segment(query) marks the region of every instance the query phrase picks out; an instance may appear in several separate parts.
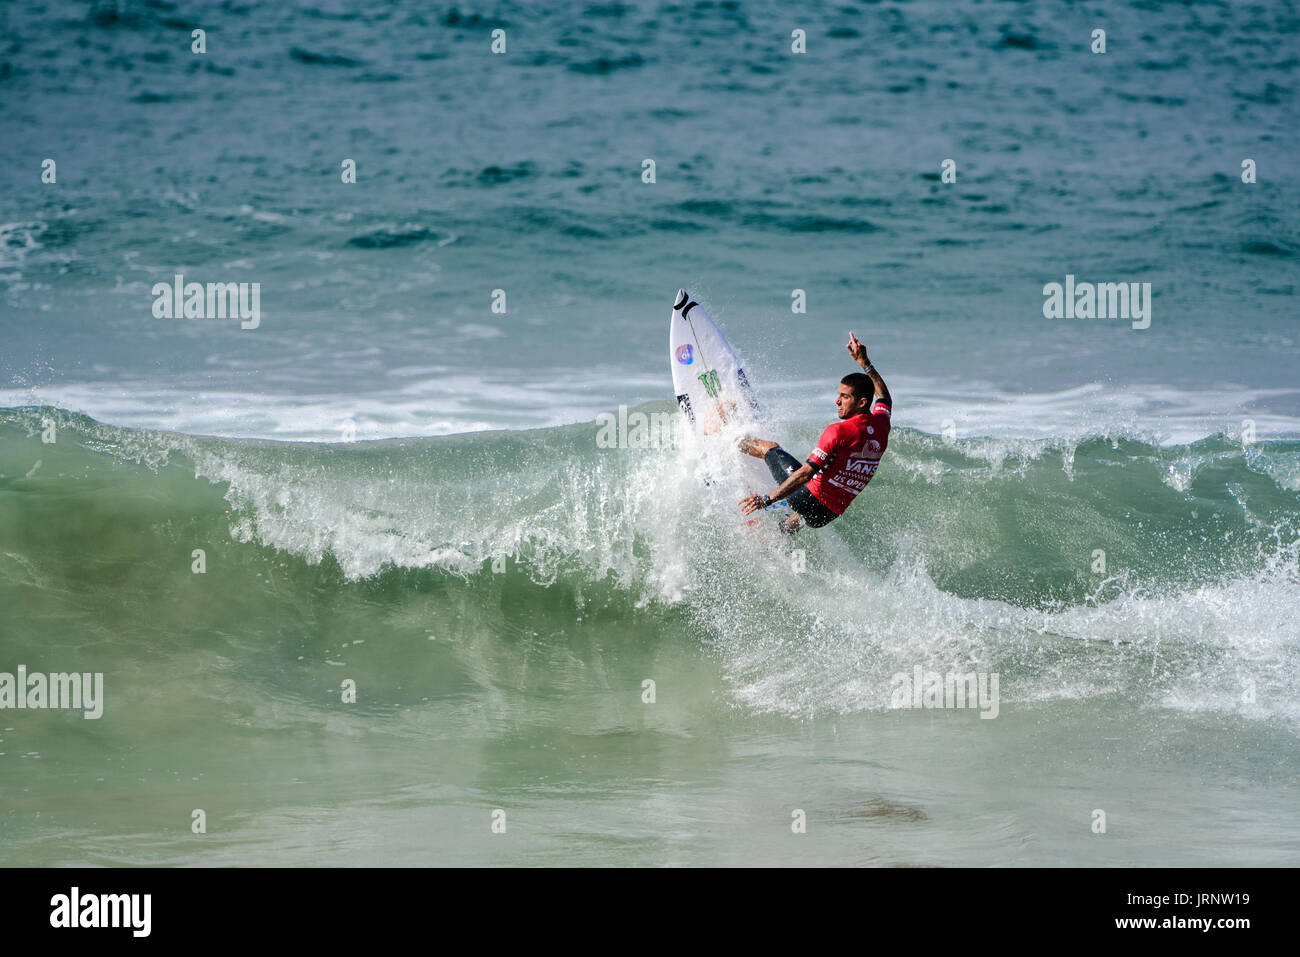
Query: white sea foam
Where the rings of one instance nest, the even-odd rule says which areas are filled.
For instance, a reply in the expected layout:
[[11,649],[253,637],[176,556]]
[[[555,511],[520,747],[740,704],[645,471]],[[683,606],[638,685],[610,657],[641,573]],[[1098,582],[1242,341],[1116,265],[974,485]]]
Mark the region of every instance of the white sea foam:
[[[197,434],[330,442],[339,440],[346,420],[355,422],[357,439],[448,434],[493,429],[550,427],[593,420],[598,413],[659,395],[668,401],[661,378],[591,370],[509,377],[458,372],[442,366],[415,365],[391,368],[373,391],[358,395],[263,393],[171,386],[132,380],[64,384],[0,391],[0,406],[51,404],[116,424]],[[1256,440],[1300,438],[1300,389],[1245,389],[1188,392],[1161,385],[1117,387],[1096,384],[1050,393],[1016,395],[999,392],[984,383],[948,384],[891,376],[896,408],[894,426],[961,440],[963,453],[1013,473],[1029,462],[1090,437],[1103,436],[1165,446],[1184,445],[1219,433],[1238,440],[1249,422]],[[766,411],[780,424],[779,442],[833,420],[835,413],[830,386],[823,382],[778,383],[761,391]],[[461,328],[468,338],[483,336],[487,327],[470,324]],[[1300,473],[1292,471],[1280,480],[1300,484]],[[1169,480],[1175,487],[1182,477],[1172,473]]]

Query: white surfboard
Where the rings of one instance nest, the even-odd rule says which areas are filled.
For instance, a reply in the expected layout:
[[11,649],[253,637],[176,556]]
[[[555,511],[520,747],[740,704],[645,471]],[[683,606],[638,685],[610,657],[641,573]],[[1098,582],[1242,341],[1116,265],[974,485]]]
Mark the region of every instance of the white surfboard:
[[[718,485],[723,505],[727,494],[735,494],[731,506],[739,516],[739,507],[733,503],[750,492],[766,493],[777,484],[762,460],[740,453],[735,443],[745,434],[762,439],[774,439],[765,425],[757,399],[739,357],[703,307],[684,290],[677,291],[670,322],[670,363],[678,406],[688,423],[687,428],[706,460],[703,464],[706,482]],[[778,518],[789,515],[788,503],[781,501],[763,512]]]

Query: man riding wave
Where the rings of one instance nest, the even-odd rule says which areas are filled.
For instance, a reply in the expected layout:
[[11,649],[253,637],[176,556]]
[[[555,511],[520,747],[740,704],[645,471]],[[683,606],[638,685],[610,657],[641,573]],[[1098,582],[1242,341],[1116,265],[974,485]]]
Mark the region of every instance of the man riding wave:
[[790,534],[801,528],[801,519],[814,528],[824,526],[842,514],[873,477],[887,445],[893,400],[885,383],[868,358],[865,347],[851,331],[846,349],[865,372],[849,374],[842,379],[836,399],[839,420],[827,426],[805,464],[773,442],[746,437],[738,444],[742,452],[763,459],[779,486],[768,494],[751,494],[738,503],[746,515],[786,498],[795,514],[782,523],[782,530]]

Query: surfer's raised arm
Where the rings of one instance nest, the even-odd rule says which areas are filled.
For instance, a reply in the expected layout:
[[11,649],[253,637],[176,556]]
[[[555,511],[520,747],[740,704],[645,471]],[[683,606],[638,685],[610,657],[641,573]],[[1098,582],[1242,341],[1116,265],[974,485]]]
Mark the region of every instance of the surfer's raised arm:
[[866,348],[856,337],[854,333],[850,331],[849,340],[846,346],[851,355],[872,381],[874,388],[873,407],[879,400],[892,410],[892,398],[883,379],[868,358]]

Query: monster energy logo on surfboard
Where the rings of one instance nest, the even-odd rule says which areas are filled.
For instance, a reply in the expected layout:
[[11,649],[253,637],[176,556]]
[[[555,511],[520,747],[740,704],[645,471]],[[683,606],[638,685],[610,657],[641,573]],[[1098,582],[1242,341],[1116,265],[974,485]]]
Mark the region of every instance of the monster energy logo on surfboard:
[[718,374],[716,370],[710,369],[696,377],[702,382],[709,396],[714,397],[718,397],[720,390],[720,382]]

